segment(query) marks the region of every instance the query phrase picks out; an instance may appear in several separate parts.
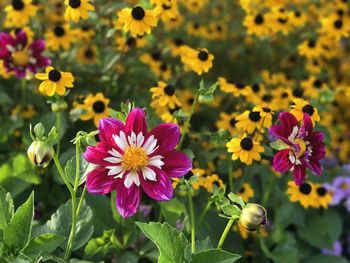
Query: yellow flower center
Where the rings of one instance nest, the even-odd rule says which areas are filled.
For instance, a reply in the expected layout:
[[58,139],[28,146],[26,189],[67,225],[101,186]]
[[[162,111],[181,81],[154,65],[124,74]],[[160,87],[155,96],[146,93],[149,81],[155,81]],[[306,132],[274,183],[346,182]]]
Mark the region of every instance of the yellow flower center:
[[346,190],[348,189],[348,185],[346,183],[342,183],[341,185],[341,189]]
[[19,66],[23,66],[27,65],[29,61],[29,57],[27,53],[24,51],[17,51],[13,53],[12,56],[15,64]]
[[296,151],[296,149],[294,152],[295,156],[299,157],[303,155],[304,154],[306,149],[306,145],[304,141],[301,139],[296,139],[294,140],[294,144],[295,144],[299,145],[300,151]]
[[148,156],[145,150],[141,147],[129,146],[125,151],[123,156],[122,165],[125,170],[133,171],[137,171],[147,166],[148,162]]

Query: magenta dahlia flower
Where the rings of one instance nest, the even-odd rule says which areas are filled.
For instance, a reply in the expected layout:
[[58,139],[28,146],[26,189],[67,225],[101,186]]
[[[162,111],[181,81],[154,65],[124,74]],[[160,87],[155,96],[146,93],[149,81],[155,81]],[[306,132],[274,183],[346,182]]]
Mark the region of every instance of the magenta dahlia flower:
[[28,43],[27,37],[26,33],[22,29],[14,35],[7,33],[0,33],[0,60],[4,60],[4,66],[8,72],[14,72],[17,77],[22,78],[26,77],[27,70],[31,71],[32,73],[36,73],[38,68],[44,67],[51,64],[51,60],[44,56],[42,54],[45,49],[45,44],[44,40],[36,40],[31,43]]
[[285,112],[280,113],[278,118],[281,124],[279,125],[273,125],[269,130],[271,140],[279,139],[280,141],[279,147],[281,150],[274,156],[273,163],[274,170],[282,173],[290,171],[293,171],[294,178],[296,185],[301,185],[304,181],[306,177],[306,168],[309,168],[315,175],[322,175],[322,168],[320,162],[320,160],[324,158],[326,152],[323,142],[324,137],[322,132],[317,131],[313,131],[313,125],[309,115],[308,114],[304,114],[301,127],[299,127],[297,119],[291,113]]
[[107,194],[114,190],[117,192],[116,205],[119,212],[123,217],[129,217],[136,213],[138,209],[143,191],[150,197],[158,201],[162,201],[171,200],[173,193],[172,183],[170,178],[175,178],[182,177],[191,170],[192,166],[191,160],[185,154],[175,150],[175,148],[178,143],[180,135],[179,127],[172,123],[164,123],[159,125],[149,132],[147,130],[147,126],[145,116],[145,112],[139,108],[135,108],[129,114],[125,123],[113,118],[107,118],[100,120],[98,126],[100,142],[95,146],[89,146],[84,154],[84,158],[89,162],[97,165],[95,169],[88,173],[86,183],[88,192],[95,194]]

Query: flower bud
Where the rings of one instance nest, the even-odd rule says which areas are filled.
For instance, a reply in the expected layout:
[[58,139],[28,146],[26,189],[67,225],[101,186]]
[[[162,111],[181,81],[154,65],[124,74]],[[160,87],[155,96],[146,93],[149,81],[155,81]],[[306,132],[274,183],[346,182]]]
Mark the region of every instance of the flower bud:
[[264,207],[258,204],[252,203],[248,203],[243,209],[239,219],[239,222],[247,229],[251,231],[257,230],[261,225],[265,225],[267,221],[267,213]]
[[60,112],[66,110],[68,108],[68,104],[64,100],[61,100],[57,101],[51,104],[52,113],[53,112]]
[[30,160],[34,165],[46,167],[52,159],[54,154],[54,150],[52,146],[49,144],[45,142],[39,141],[34,141],[30,146],[27,151],[28,156]]

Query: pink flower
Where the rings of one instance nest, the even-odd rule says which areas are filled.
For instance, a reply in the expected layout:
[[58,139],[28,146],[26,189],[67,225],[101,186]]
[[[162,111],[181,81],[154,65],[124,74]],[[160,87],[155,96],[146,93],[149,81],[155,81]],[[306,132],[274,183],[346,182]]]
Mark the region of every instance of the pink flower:
[[184,176],[192,167],[191,160],[184,154],[175,150],[175,148],[179,141],[180,134],[179,127],[172,123],[164,123],[159,125],[149,132],[147,131],[147,127],[144,110],[135,107],[129,114],[126,120],[125,124],[118,120],[113,118],[107,118],[100,120],[98,125],[100,142],[95,147],[89,146],[84,154],[84,158],[89,162],[98,166],[87,175],[86,185],[89,192],[96,194],[107,194],[114,190],[117,191],[116,205],[119,212],[123,217],[128,217],[134,215],[137,211],[140,204],[141,197],[143,190],[149,197],[159,201],[166,201],[171,199],[173,194],[172,182],[170,178],[176,178]]
[[291,113],[285,112],[281,112],[279,116],[280,125],[273,125],[269,130],[270,136],[272,140],[281,139],[280,146],[281,150],[274,156],[273,163],[274,170],[282,173],[290,171],[293,171],[295,183],[300,186],[306,178],[306,168],[309,168],[315,175],[322,175],[322,168],[319,161],[324,158],[326,152],[323,142],[324,137],[322,132],[317,131],[313,131],[313,125],[309,115],[304,113],[303,120],[303,124],[299,128],[297,119]]

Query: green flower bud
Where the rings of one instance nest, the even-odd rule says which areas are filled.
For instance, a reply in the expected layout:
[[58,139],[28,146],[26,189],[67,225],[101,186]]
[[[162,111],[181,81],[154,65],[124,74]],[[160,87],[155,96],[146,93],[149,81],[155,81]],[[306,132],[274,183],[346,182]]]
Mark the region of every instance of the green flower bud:
[[267,222],[267,213],[264,207],[258,204],[252,203],[248,203],[243,209],[239,219],[239,222],[247,229],[251,231],[257,230],[261,225],[265,225]]
[[51,108],[53,112],[60,112],[66,110],[68,108],[68,104],[64,100],[61,100],[57,101],[51,104]]
[[39,166],[47,167],[49,163],[52,159],[54,154],[54,150],[52,146],[49,144],[45,142],[39,141],[33,141],[29,148],[28,147],[27,153],[30,160],[34,165]]

